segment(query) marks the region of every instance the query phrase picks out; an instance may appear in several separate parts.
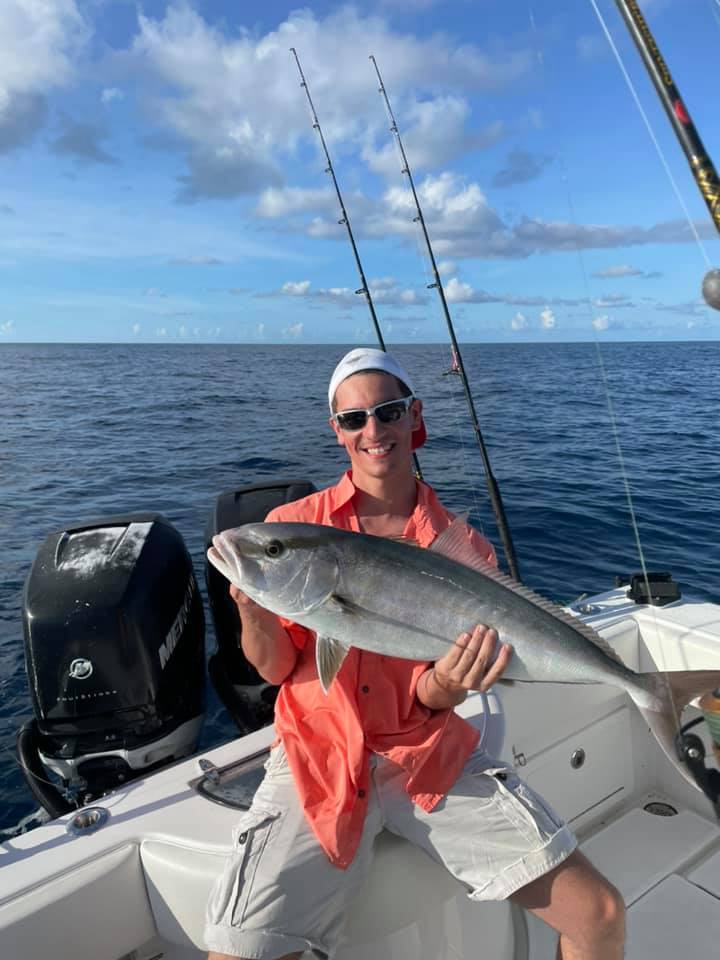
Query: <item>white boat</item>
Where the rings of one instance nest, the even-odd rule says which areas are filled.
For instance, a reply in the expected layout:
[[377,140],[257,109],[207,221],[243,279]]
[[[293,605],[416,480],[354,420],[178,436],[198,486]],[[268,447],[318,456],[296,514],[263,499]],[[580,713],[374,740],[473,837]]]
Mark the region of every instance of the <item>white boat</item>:
[[[12,839],[0,846],[0,943],[3,960],[40,960],[49,954],[58,960],[189,960],[205,956],[202,932],[206,899],[231,844],[232,829],[256,787],[274,731],[266,727],[115,789],[91,805]],[[709,799],[684,779],[663,753],[628,697],[617,689],[600,685],[515,684],[472,696],[457,710],[482,730],[488,750],[505,758],[570,822],[587,856],[618,886],[628,906],[628,960],[672,960],[715,956],[720,938],[720,827]],[[382,834],[370,876],[347,917],[345,941],[337,960],[475,960],[553,960],[556,938],[547,926],[507,902],[477,904],[469,902],[462,887],[415,847],[388,834]],[[720,669],[720,605],[680,598],[662,606],[634,602],[624,585],[567,608],[594,626],[629,667],[641,670]],[[712,767],[712,743],[704,723],[697,727]],[[683,720],[701,713],[692,706]]]

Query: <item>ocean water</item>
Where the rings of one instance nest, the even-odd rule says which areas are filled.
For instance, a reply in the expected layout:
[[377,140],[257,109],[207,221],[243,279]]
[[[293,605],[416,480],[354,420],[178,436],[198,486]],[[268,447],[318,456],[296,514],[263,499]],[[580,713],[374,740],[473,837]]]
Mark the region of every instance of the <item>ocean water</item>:
[[[119,512],[156,511],[165,515],[185,538],[204,597],[204,528],[217,494],[267,479],[311,479],[318,487],[337,480],[346,463],[327,424],[326,389],[331,370],[346,348],[340,346],[152,345],[5,345],[0,346],[0,536],[0,831],[12,832],[38,809],[24,783],[15,756],[15,731],[32,713],[25,676],[22,635],[22,587],[40,543],[51,532],[73,523]],[[482,431],[504,502],[524,582],[552,599],[566,601],[611,587],[615,576],[641,568],[626,493],[627,483],[648,568],[671,571],[687,597],[720,600],[720,341],[664,344],[464,345],[462,350]],[[459,377],[442,375],[449,365],[449,349],[443,345],[393,347],[416,380],[416,392],[423,398],[430,441],[419,453],[422,472],[450,508],[462,511],[501,548],[485,487],[482,466]],[[203,750],[235,735],[236,729],[208,684],[207,716],[199,747]],[[212,653],[215,641],[207,604],[206,649]]]

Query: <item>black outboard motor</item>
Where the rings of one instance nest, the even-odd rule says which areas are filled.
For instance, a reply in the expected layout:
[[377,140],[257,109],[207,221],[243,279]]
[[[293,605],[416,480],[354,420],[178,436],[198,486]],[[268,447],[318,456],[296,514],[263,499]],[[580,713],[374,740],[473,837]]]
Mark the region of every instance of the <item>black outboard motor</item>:
[[[108,517],[53,533],[41,545],[25,585],[23,612],[26,665],[35,716],[18,734],[18,753],[32,793],[54,817],[193,751],[204,718],[204,619],[202,603],[189,554],[179,532],[162,516],[148,513]],[[48,781],[46,769],[57,775],[75,799],[75,805]]]
[[[274,705],[278,688],[264,681],[251,664],[245,659],[240,644],[241,624],[237,609],[228,592],[229,581],[206,559],[205,573],[208,597],[217,640],[217,651],[208,660],[208,671],[215,690],[243,735],[272,723]],[[251,522],[262,522],[272,508],[304,497],[315,491],[314,485],[307,481],[278,481],[271,483],[250,486],[219,494],[206,528],[206,547],[210,547],[214,534]]]

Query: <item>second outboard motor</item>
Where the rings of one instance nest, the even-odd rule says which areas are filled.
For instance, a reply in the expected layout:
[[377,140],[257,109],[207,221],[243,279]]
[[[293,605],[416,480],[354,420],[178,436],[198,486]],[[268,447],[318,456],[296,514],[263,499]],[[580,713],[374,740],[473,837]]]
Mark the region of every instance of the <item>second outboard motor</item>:
[[125,782],[193,752],[204,717],[204,619],[202,603],[189,554],[179,532],[163,517],[156,514],[132,514],[105,518],[50,534],[40,547],[25,585],[23,612],[26,666],[35,716],[18,734],[18,751],[31,790],[53,816],[73,809],[73,804],[47,780],[44,768],[56,774],[80,805]]
[[[218,695],[243,735],[272,723],[277,687],[265,682],[244,656],[241,647],[241,624],[237,609],[228,592],[230,582],[206,559],[205,573],[208,597],[217,640],[217,650],[208,661],[208,672]],[[315,491],[314,485],[307,481],[278,481],[271,483],[250,486],[219,494],[206,528],[206,547],[210,547],[214,534],[251,522],[262,522],[272,508],[304,497]]]

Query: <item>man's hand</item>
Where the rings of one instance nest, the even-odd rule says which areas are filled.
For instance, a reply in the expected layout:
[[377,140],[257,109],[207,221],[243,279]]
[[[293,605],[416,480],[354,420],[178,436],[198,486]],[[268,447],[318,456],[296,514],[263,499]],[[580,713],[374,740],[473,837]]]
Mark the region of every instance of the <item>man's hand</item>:
[[247,610],[254,606],[258,607],[260,606],[239,588],[233,584],[230,584],[229,591],[231,597],[238,607],[238,611],[241,615]]
[[487,691],[499,678],[507,666],[512,655],[512,647],[508,644],[502,644],[497,651],[498,641],[497,631],[479,623],[471,633],[462,633],[445,656],[440,659],[420,679],[417,690],[418,699],[432,709],[445,709],[456,706],[464,700],[470,690]]
[[232,583],[229,588],[230,595],[237,607],[242,625],[241,646],[246,658],[266,681],[273,684],[279,684],[288,676],[296,664],[298,652],[289,635],[275,614],[258,604]]
[[435,681],[449,692],[469,691],[471,690],[486,691],[498,680],[507,666],[512,655],[512,647],[508,644],[501,644],[497,650],[498,642],[497,630],[478,623],[471,633],[462,633],[445,656],[434,664]]

